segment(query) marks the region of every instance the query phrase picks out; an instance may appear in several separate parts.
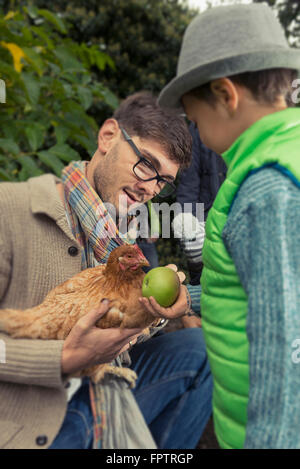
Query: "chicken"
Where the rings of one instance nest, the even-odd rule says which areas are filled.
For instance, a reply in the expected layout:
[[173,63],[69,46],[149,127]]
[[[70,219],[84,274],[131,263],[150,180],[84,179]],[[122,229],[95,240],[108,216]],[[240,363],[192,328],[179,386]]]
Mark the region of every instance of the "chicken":
[[[97,322],[96,326],[102,328],[118,327],[125,328],[148,328],[151,324],[155,325],[157,321],[141,304],[138,299],[141,295],[142,282],[145,275],[142,269],[143,266],[150,265],[137,245],[131,246],[126,245],[115,248],[110,255],[107,264],[84,270],[50,291],[41,304],[35,307],[23,310],[8,309],[0,310],[0,330],[15,338],[50,339],[57,339],[62,340],[66,338],[77,321],[84,315],[92,309],[98,307],[102,298],[109,298],[111,307],[108,312]],[[113,367],[106,364],[91,367],[73,376],[90,376],[94,382],[99,382],[106,373],[113,373],[124,377],[132,384],[136,377],[132,369]]]

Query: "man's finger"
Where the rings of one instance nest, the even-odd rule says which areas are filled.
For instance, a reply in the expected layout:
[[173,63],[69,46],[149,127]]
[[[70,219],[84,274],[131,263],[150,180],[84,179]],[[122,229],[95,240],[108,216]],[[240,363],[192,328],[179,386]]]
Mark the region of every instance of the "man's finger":
[[140,297],[140,301],[144,306],[147,310],[149,312],[155,317],[157,318],[161,317],[155,310],[152,305],[149,298],[142,297],[141,299]]
[[131,340],[134,338],[139,336],[143,330],[142,328],[125,328],[119,330],[122,338],[122,340]]
[[80,319],[80,323],[83,327],[88,328],[94,326],[100,318],[106,314],[110,307],[110,303],[109,300],[104,298],[101,301],[98,308],[95,308],[88,312],[85,316]]

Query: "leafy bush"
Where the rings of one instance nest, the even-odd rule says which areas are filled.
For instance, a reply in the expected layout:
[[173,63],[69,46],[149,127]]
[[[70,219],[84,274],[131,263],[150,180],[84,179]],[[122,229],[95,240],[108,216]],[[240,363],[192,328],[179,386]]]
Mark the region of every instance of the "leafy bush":
[[112,59],[95,45],[89,46],[83,43],[76,43],[69,38],[68,25],[65,20],[58,15],[45,9],[38,9],[32,6],[24,7],[17,11],[10,11],[5,15],[0,13],[0,78],[6,82],[6,104],[0,104],[0,179],[10,181],[17,180],[21,181],[49,170],[59,175],[67,162],[89,156],[95,151],[98,125],[91,113],[92,107],[100,101],[105,103],[111,110],[118,106],[118,98],[99,81],[99,75],[107,67],[114,67]]
[[[91,44],[109,55],[115,61],[115,69],[108,67],[101,71],[99,78],[103,84],[109,87],[119,98],[123,99],[135,92],[144,89],[158,93],[169,80],[175,76],[178,56],[184,31],[196,12],[188,8],[187,3],[182,0],[54,0],[31,0],[34,4],[60,14],[70,25],[69,32],[70,38],[79,43]],[[99,123],[110,115],[110,110],[102,100],[93,109],[93,115]],[[3,1],[7,6],[13,0],[0,0],[0,6]]]
[[[23,180],[47,170],[58,174],[67,162],[94,153],[97,128],[118,104],[117,98],[108,88],[121,98],[141,89],[146,89],[158,93],[167,81],[175,75],[177,60],[183,33],[188,23],[195,14],[177,0],[57,0],[52,1],[36,0],[32,2],[38,7],[26,6],[27,2],[21,0],[17,3],[24,6],[20,12],[9,12],[15,2],[0,0],[0,7],[5,8],[6,16],[0,15],[1,41],[7,44],[0,44],[0,77],[6,81],[7,91],[7,105],[0,104],[0,180]],[[187,273],[185,260],[178,241],[172,238],[157,241],[160,264],[174,263]],[[171,204],[175,201],[175,194],[166,201]],[[7,42],[16,46],[8,50]]]

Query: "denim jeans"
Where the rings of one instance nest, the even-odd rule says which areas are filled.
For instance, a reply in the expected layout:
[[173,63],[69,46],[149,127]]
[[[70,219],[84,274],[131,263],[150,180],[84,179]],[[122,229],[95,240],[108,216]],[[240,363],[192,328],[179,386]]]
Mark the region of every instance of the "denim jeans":
[[[212,380],[208,363],[202,331],[200,328],[189,328],[167,333],[161,333],[141,344],[134,346],[130,353],[132,361],[131,367],[137,372],[138,378],[136,386],[133,390],[135,397],[159,449],[190,449],[195,448],[211,414],[212,386]],[[83,380],[83,384],[74,395],[68,406],[66,417],[58,434],[50,448],[55,449],[86,449],[92,447],[93,433],[93,419],[89,399],[88,380]]]

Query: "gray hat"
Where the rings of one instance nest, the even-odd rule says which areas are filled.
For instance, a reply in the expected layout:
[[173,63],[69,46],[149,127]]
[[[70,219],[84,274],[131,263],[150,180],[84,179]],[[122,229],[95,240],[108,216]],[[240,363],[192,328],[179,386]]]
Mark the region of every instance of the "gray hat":
[[185,32],[178,61],[177,74],[163,89],[159,97],[160,106],[181,107],[180,98],[187,92],[212,80],[245,72],[276,68],[300,69],[300,50],[289,47],[282,28],[270,7],[264,4],[237,4],[239,5],[222,6],[209,9],[192,20]]

